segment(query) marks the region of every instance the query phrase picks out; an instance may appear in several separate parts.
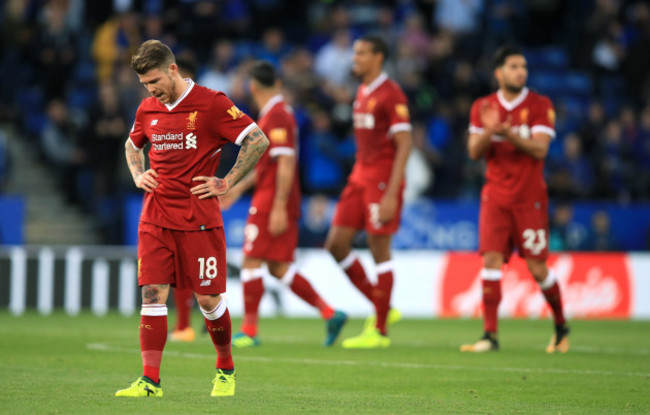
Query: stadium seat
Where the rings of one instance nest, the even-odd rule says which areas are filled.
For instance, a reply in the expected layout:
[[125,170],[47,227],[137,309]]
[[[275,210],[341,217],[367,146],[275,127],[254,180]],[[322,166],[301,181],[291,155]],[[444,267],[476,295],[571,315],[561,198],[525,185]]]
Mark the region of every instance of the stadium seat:
[[564,74],[564,81],[567,94],[568,93],[590,95],[593,87],[591,77],[587,73],[578,71],[572,71]]

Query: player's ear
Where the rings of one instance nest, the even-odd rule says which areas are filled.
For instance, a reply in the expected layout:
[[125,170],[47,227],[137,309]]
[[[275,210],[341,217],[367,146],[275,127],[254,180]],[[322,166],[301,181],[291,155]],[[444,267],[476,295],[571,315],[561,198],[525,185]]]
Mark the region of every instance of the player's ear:
[[501,81],[502,67],[500,66],[494,69],[494,74],[495,80],[496,78],[499,82]]
[[178,67],[176,63],[171,63],[168,68],[168,72],[173,78],[178,72]]

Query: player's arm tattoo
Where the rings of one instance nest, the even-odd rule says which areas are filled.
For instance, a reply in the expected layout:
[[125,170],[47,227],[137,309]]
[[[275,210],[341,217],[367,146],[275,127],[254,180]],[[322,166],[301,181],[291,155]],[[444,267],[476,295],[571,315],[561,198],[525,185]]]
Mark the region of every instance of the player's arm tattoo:
[[137,177],[144,173],[144,163],[145,165],[144,153],[140,150],[136,150],[133,146],[129,140],[125,144],[125,151],[128,167],[131,173],[134,180],[135,181]]
[[225,178],[230,188],[231,188],[245,176],[253,167],[261,157],[269,145],[268,139],[258,126],[251,130],[244,139],[239,152],[238,156],[234,165]]
[[161,291],[169,289],[169,284],[163,284],[161,285],[144,285],[142,288],[142,300],[143,304],[154,304],[163,303],[166,298],[164,300],[161,295]]

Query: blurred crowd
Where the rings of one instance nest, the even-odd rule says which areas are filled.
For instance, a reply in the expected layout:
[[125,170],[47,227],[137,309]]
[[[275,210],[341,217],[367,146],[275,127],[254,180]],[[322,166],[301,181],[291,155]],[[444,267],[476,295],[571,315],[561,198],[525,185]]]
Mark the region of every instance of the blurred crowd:
[[[139,103],[146,94],[128,65],[131,56],[143,40],[157,38],[168,44],[197,83],[226,92],[242,111],[255,115],[247,89],[247,70],[254,59],[267,59],[277,65],[284,79],[285,95],[294,108],[300,125],[300,160],[302,188],[306,194],[337,196],[353,163],[355,151],[351,128],[351,106],[358,81],[350,73],[353,40],[364,33],[378,34],[387,40],[392,50],[385,69],[401,85],[410,100],[415,148],[408,167],[408,197],[478,199],[484,165],[467,159],[465,144],[471,101],[495,89],[490,62],[491,53],[503,42],[516,42],[524,48],[529,64],[529,86],[551,97],[557,110],[557,134],[546,162],[550,196],[563,205],[576,200],[611,199],[623,204],[650,199],[650,53],[650,6],[644,1],[604,0],[391,0],[328,0],[294,1],[272,0],[5,0],[0,11],[0,122],[13,123],[29,141],[35,157],[50,166],[68,203],[75,204],[97,218],[106,243],[119,243],[120,205],[125,194],[135,191],[123,159],[123,146]],[[0,133],[0,188],[10,174],[11,162]],[[236,147],[224,150],[224,171],[236,156]]]

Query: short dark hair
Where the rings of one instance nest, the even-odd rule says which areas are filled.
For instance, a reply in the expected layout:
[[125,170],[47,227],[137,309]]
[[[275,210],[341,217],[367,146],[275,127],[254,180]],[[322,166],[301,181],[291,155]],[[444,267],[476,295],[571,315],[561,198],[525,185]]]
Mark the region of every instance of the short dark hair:
[[493,68],[495,69],[500,67],[504,65],[508,57],[518,55],[524,56],[523,51],[517,46],[512,44],[508,44],[500,47],[496,50],[493,56]]
[[358,39],[358,40],[370,43],[372,47],[372,53],[379,53],[383,55],[384,62],[387,58],[389,53],[388,45],[386,41],[382,37],[374,35],[364,35]]
[[263,87],[270,88],[274,86],[276,82],[277,78],[276,70],[273,64],[267,61],[263,60],[258,61],[254,62],[250,70],[250,76]]
[[166,70],[168,66],[175,62],[175,58],[173,53],[169,47],[158,40],[149,40],[142,43],[137,52],[131,59],[131,68],[140,75],[142,75],[153,69],[160,68]]

